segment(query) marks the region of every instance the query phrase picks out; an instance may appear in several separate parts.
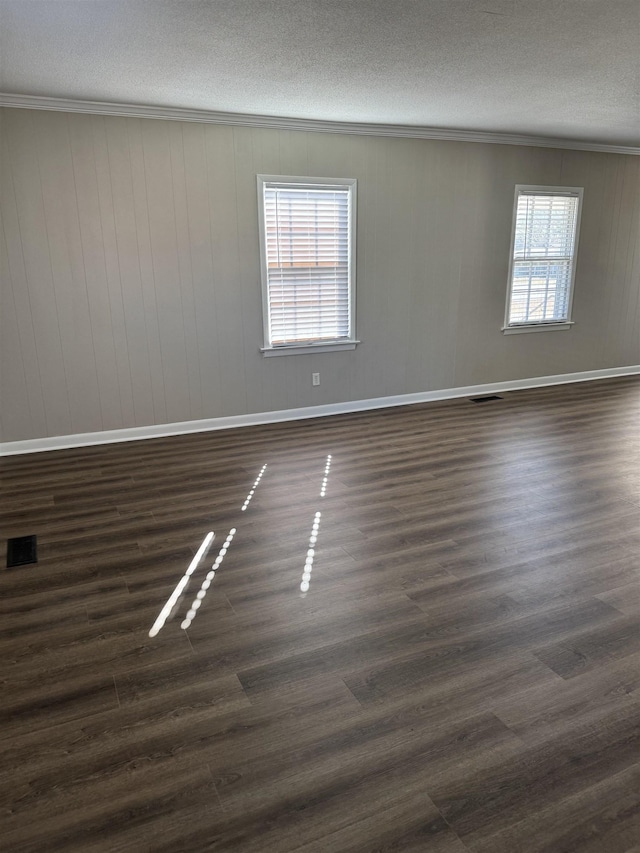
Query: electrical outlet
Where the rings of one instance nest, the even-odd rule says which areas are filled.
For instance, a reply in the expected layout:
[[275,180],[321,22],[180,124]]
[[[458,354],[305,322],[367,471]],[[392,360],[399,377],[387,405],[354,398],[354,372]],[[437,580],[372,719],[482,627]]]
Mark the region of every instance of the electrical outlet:
[[319,386],[320,384],[320,374],[318,373],[312,373],[312,385],[315,386]]

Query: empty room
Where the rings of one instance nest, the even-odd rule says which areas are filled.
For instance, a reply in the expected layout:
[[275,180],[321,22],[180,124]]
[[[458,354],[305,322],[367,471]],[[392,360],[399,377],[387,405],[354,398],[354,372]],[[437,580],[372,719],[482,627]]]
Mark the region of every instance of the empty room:
[[640,853],[640,5],[632,0],[0,0],[0,848],[10,853],[375,853]]

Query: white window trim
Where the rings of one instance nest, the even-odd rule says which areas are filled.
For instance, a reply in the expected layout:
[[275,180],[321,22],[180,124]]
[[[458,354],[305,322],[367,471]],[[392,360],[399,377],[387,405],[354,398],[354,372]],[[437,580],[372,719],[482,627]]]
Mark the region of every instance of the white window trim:
[[526,333],[533,332],[540,332],[564,330],[569,330],[575,324],[574,321],[546,321],[535,323],[519,324],[510,326],[502,327],[502,330],[505,335]]
[[[285,176],[257,174],[257,181],[259,224],[259,237],[264,346],[259,349],[265,357],[295,355],[311,353],[334,352],[344,350],[353,350],[360,342],[355,336],[356,298],[355,274],[357,220],[357,179],[347,178],[327,178],[300,176]],[[264,199],[264,186],[269,183],[286,184],[306,186],[315,185],[329,187],[349,188],[350,194],[349,287],[350,323],[349,337],[345,339],[275,345],[270,344],[266,234]]]
[[303,344],[285,344],[272,347],[261,347],[260,350],[265,357],[283,356],[310,353],[337,352],[343,350],[353,350],[362,341],[349,339],[345,341],[329,342],[323,342]]
[[[501,328],[504,335],[534,332],[569,330],[575,323],[571,320],[574,292],[574,288],[577,260],[584,189],[580,187],[525,185],[516,185],[513,205],[509,269],[504,324]],[[509,323],[512,293],[512,285],[514,262],[514,253],[517,211],[519,195],[523,192],[556,195],[565,195],[578,196],[578,205],[571,277],[567,310],[567,319],[555,321],[551,320],[512,324]]]

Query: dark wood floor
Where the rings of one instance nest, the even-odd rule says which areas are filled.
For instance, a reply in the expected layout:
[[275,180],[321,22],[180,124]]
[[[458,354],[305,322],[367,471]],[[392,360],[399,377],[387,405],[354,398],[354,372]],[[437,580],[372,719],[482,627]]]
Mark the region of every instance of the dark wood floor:
[[[9,458],[2,461],[2,538],[37,533],[39,564],[0,571],[1,765],[0,848],[11,851],[240,851],[244,853],[412,851],[431,853],[627,853],[640,850],[640,382],[637,377],[505,394],[504,400],[478,404],[460,400],[302,422]],[[148,632],[209,529],[217,537],[173,615],[154,639]],[[235,535],[187,631],[180,626],[231,528]],[[315,550],[307,593],[300,591],[309,544]],[[241,508],[264,464],[266,468],[244,513]],[[309,542],[316,513],[321,512],[316,542]],[[330,454],[326,496],[319,496]]]

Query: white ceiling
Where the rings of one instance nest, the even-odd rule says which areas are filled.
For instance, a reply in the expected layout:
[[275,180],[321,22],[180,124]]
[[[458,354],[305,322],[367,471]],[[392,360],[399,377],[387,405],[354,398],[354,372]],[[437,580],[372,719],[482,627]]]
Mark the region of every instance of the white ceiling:
[[0,0],[0,91],[14,94],[333,121],[408,125],[550,137],[616,145],[640,146],[640,0]]

